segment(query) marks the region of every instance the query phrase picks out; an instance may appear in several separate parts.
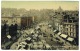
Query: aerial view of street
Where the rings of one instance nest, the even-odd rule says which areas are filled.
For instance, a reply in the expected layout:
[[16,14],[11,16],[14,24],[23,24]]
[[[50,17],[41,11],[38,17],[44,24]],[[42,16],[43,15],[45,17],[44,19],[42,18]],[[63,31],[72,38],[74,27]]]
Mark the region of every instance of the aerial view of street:
[[79,48],[79,11],[78,7],[79,3],[78,1],[70,1],[72,2],[68,1],[63,2],[55,1],[57,2],[53,1],[55,2],[47,1],[44,2],[40,1],[34,1],[36,2],[26,1],[27,2],[23,1],[22,2],[20,1],[2,1],[1,6],[1,49],[4,50],[78,50]]

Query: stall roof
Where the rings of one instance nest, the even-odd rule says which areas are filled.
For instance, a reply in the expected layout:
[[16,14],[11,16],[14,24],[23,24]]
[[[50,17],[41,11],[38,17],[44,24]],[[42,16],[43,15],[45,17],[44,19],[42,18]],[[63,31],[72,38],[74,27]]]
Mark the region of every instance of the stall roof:
[[64,34],[59,35],[64,38],[67,38],[68,35]]
[[74,39],[75,38],[69,37],[68,36],[67,40],[72,42]]
[[60,35],[62,33],[60,32],[57,34]]

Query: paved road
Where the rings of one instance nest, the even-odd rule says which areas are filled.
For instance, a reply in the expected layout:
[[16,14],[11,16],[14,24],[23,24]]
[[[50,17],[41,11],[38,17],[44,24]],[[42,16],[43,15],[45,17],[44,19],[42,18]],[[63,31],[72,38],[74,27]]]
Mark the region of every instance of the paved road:
[[[47,26],[42,26],[41,30],[47,34],[45,35],[49,36],[44,38],[48,44],[52,45],[53,46],[64,46],[57,41],[56,40],[55,38],[58,37],[56,38],[60,39],[63,43],[64,41],[66,46],[73,46],[68,42],[66,42],[67,41],[63,39],[56,34],[57,35],[54,35],[53,30],[46,25]],[[53,37],[50,37],[50,34],[53,34]],[[50,40],[53,39],[53,41]]]
[[[52,31],[49,27],[48,29],[48,26],[44,26],[40,29],[44,32],[45,32],[46,36],[47,36],[49,37],[44,37],[44,38],[48,44],[55,46],[61,45],[60,44],[59,45],[54,37],[53,37],[50,37],[50,34],[53,34],[53,36],[54,36],[53,30]],[[53,38],[53,41],[50,40]]]
[[[61,44],[55,39],[56,37],[60,39],[61,41],[65,42],[65,40],[64,40],[60,37],[57,35],[55,36],[52,29],[47,26],[49,25],[44,25],[43,27],[42,25],[41,31],[44,32],[47,37],[45,37],[42,35],[41,34],[40,39],[46,41],[46,43],[50,45],[51,46],[58,47],[59,46],[63,46],[63,44]],[[19,44],[19,42],[21,42],[24,38],[22,37],[27,35],[23,33],[21,37],[19,38],[17,43],[14,43],[11,47],[11,49],[15,49],[17,44]],[[66,41],[65,45],[69,46],[71,46],[71,44],[67,42]],[[30,33],[30,31],[33,29],[28,29],[30,30],[25,30],[25,32]],[[53,37],[50,36],[50,34],[53,34]],[[60,49],[60,47],[58,48],[54,48],[56,49]],[[63,47],[67,49],[67,47],[65,47],[67,46]],[[50,40],[53,39],[53,41]],[[14,48],[14,46],[15,46],[15,47]],[[61,47],[61,49],[62,49],[62,48]]]

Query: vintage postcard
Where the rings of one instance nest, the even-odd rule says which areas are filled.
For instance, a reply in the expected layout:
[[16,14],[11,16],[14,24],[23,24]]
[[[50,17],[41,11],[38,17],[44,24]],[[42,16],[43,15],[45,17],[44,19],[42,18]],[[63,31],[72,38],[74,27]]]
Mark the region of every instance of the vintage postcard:
[[79,2],[77,1],[1,1],[1,49],[4,50],[78,50],[79,48]]

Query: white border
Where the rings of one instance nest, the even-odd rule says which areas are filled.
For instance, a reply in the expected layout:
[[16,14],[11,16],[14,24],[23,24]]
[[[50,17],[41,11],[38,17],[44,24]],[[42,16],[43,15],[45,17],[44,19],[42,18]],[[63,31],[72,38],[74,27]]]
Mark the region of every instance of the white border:
[[[1,25],[1,1],[79,1],[80,2],[80,0],[0,0],[0,25]],[[0,26],[0,50],[3,51],[1,50],[1,26]],[[80,44],[79,44],[79,50],[69,50],[69,51],[79,51],[80,50]],[[34,51],[44,51],[44,50],[34,50]],[[57,51],[67,51],[67,50],[57,50]],[[26,51],[26,50],[20,50],[20,51]],[[80,13],[79,13],[79,17],[80,17]],[[79,21],[79,25],[80,25],[80,21]],[[79,30],[79,34],[80,34],[80,30]],[[9,50],[9,51],[13,51],[13,50]],[[80,3],[79,3],[79,6],[80,6]],[[29,50],[29,51],[32,51],[32,50]],[[17,49],[16,51],[18,51]],[[47,49],[46,51],[48,51]],[[79,8],[80,9],[80,7]],[[80,20],[80,18],[79,19]],[[80,29],[80,27],[79,28]],[[80,37],[79,38],[80,39]],[[80,11],[80,10],[79,10]],[[80,35],[79,35],[80,36]],[[79,42],[80,42],[80,41]],[[52,51],[52,50],[51,50]]]
[[78,0],[0,0],[3,1],[80,1]]

